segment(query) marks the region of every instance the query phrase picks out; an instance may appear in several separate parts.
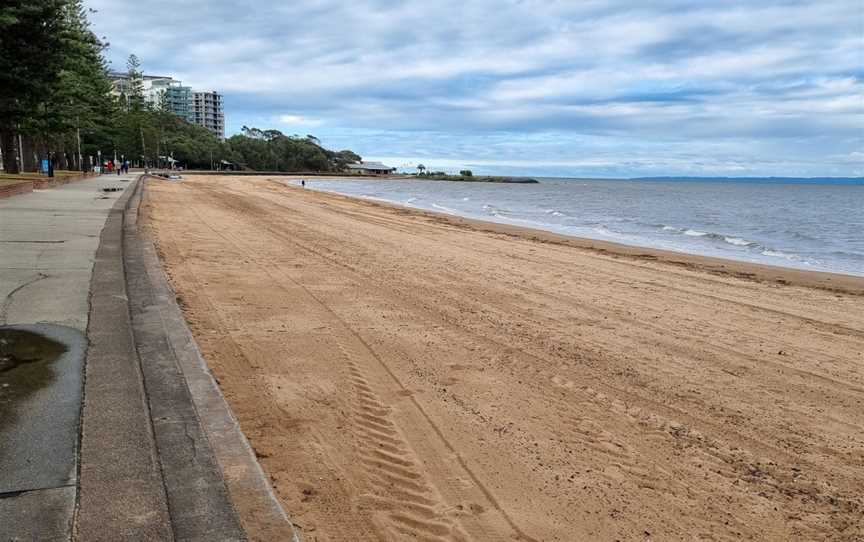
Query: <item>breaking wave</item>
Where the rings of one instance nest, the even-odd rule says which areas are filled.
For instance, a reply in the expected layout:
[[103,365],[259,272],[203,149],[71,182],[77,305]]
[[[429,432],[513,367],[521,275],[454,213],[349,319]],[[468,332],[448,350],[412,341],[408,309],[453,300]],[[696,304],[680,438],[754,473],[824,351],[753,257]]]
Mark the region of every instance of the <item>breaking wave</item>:
[[445,206],[434,203],[432,203],[432,207],[436,209],[449,214],[457,215],[461,214],[459,212],[453,209],[449,208]]
[[681,234],[692,237],[704,238],[722,242],[731,245],[739,247],[764,248],[758,242],[752,241],[739,237],[686,228],[682,228],[666,225],[662,225],[659,229],[672,233]]

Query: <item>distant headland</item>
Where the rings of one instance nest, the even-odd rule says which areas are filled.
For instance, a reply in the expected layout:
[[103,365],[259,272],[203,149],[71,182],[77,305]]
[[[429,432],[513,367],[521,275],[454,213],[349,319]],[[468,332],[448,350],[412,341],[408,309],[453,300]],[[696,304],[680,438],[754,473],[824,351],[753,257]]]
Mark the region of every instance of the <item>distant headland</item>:
[[620,180],[639,181],[644,181],[677,182],[681,181],[700,182],[724,182],[770,184],[770,183],[779,184],[829,184],[852,185],[864,185],[864,177],[719,177],[677,176],[655,176],[653,177],[641,177],[622,179]]
[[461,170],[458,175],[448,174],[442,171],[429,172],[419,168],[421,170],[416,174],[410,175],[420,180],[468,182],[502,183],[521,184],[536,184],[540,182],[534,178],[524,177],[502,176],[475,176],[471,170]]

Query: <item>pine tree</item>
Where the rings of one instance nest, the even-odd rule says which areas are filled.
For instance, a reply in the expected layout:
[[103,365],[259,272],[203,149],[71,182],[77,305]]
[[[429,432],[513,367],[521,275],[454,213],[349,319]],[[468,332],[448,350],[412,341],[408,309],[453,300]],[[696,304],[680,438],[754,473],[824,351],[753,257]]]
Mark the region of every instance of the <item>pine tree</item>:
[[[104,132],[110,127],[111,119],[116,113],[116,106],[110,96],[111,86],[102,52],[105,46],[90,30],[87,13],[81,0],[67,0],[60,34],[63,54],[60,74],[41,112],[31,123],[42,136],[43,144],[54,148],[61,146],[73,149],[73,156],[79,157],[78,141],[82,134],[86,145],[88,135],[97,132]],[[76,159],[76,166],[80,169],[80,161]]]
[[145,105],[144,98],[144,90],[143,75],[140,61],[135,54],[131,54],[127,61],[127,68],[128,86],[126,91],[129,111],[136,113],[142,111]]
[[21,165],[17,163],[15,139],[20,127],[46,100],[60,75],[63,50],[61,31],[64,15],[65,0],[29,0],[0,5],[0,142],[4,155],[4,165],[7,173],[18,173]]

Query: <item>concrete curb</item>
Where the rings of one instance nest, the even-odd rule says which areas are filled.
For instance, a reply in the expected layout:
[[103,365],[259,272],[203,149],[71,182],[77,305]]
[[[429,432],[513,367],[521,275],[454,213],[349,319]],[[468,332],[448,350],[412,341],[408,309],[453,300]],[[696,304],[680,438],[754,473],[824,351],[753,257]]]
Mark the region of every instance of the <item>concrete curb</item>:
[[102,231],[90,282],[90,308],[78,464],[78,498],[75,509],[73,539],[84,541],[145,540],[188,541],[299,540],[198,350],[162,270],[152,242],[138,230],[137,215],[146,176],[141,176],[129,187],[110,210]]
[[146,540],[174,540],[138,357],[132,333],[123,263],[123,225],[126,205],[132,193],[140,184],[140,179],[125,191],[112,208],[103,228],[90,283],[90,312],[87,335],[90,345],[87,352],[79,454],[79,486],[74,538],[83,541]]
[[168,330],[144,262],[142,240],[138,234],[137,213],[140,197],[140,185],[127,206],[124,228],[124,246],[123,257],[126,273],[132,327],[144,380],[174,535],[177,540],[202,541],[226,541],[247,540],[231,501],[219,466],[204,431],[183,372],[168,336]]
[[[127,265],[131,285],[136,265],[144,273],[137,278],[145,288],[150,329],[163,336],[170,347],[180,382],[184,383],[198,424],[217,463],[216,469],[220,474],[245,532],[252,540],[300,540],[290,521],[282,508],[240,427],[201,354],[176,301],[176,297],[163,271],[153,242],[147,233],[137,226],[138,207],[146,190],[144,182],[130,202],[126,225]],[[156,425],[156,407],[151,396],[151,407]],[[211,540],[223,539],[227,526],[223,526],[222,536],[207,538]],[[132,286],[133,305],[138,302]],[[137,311],[133,308],[133,321]],[[133,263],[131,257],[140,260]],[[145,341],[152,346],[153,340]]]

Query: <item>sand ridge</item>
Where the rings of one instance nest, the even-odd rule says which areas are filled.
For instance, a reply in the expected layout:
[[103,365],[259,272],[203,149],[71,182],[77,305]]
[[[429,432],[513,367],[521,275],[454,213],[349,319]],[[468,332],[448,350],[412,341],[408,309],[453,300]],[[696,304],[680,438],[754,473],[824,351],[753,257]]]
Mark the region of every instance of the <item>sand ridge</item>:
[[199,345],[284,504],[307,540],[856,540],[863,536],[864,438],[864,314],[860,279],[783,271],[675,255],[673,263],[662,254],[594,245],[285,186],[283,178],[192,177],[181,183],[148,181],[143,213]]

